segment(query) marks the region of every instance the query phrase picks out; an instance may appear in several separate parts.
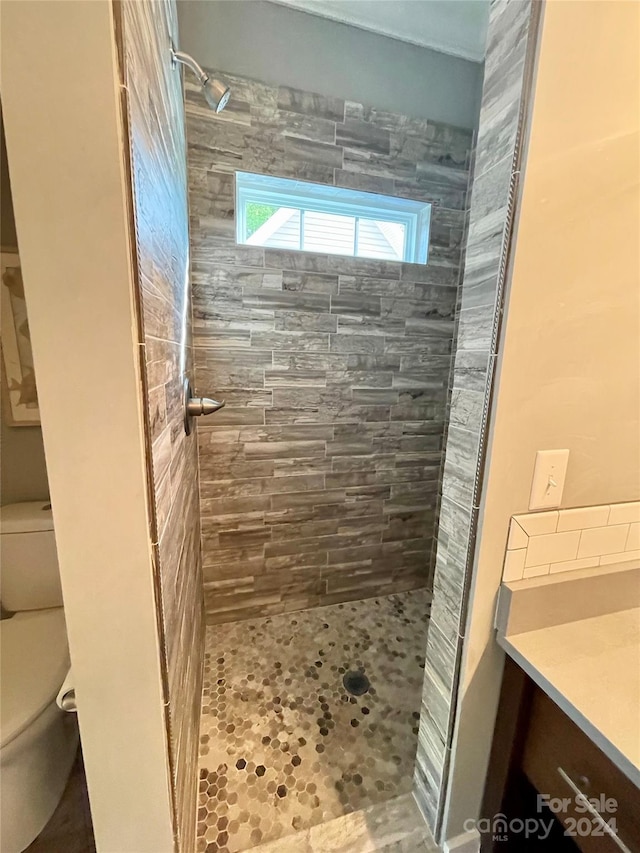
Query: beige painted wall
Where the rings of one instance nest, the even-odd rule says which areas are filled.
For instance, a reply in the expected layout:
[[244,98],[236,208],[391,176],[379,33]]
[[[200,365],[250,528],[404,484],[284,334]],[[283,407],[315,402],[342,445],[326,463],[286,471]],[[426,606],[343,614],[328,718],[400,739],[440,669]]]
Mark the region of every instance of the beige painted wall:
[[461,833],[464,819],[477,816],[490,746],[503,658],[493,639],[492,623],[510,515],[527,509],[536,450],[568,447],[571,453],[562,506],[570,507],[640,498],[640,176],[639,172],[640,128],[640,4],[624,2],[548,3],[545,8],[531,128],[507,310],[497,397],[495,403],[465,653],[449,805],[447,837]]
[[98,853],[170,853],[173,843],[167,741],[149,518],[138,337],[122,119],[111,2],[102,0],[86,3],[46,1],[2,4],[1,63],[4,119],[40,402],[81,736]]

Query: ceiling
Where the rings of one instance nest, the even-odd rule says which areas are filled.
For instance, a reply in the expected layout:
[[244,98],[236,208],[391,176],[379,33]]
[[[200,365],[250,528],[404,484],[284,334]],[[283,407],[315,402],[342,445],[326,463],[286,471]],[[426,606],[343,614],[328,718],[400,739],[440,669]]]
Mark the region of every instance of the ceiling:
[[272,0],[282,5],[286,5],[316,15],[332,19],[404,41],[477,62],[484,61],[486,35],[490,1],[486,0]]

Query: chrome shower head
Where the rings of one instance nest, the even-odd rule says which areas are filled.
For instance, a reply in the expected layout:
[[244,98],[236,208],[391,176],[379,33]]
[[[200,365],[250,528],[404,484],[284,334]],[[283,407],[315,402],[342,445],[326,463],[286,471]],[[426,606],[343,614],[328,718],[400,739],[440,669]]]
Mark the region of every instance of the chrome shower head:
[[189,67],[198,79],[203,91],[203,94],[208,104],[216,113],[220,113],[224,109],[228,102],[231,92],[230,87],[223,81],[219,79],[210,77],[194,59],[190,55],[179,51],[175,51],[171,46],[171,53],[173,65],[180,63]]
[[226,106],[231,94],[230,87],[224,82],[216,78],[207,77],[207,79],[201,82],[204,96],[208,104],[216,113],[220,113]]

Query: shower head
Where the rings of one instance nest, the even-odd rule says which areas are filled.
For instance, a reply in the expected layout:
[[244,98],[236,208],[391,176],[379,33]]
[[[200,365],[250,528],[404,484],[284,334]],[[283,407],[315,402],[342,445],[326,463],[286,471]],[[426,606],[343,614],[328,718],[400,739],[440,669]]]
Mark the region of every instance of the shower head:
[[220,113],[226,106],[231,94],[230,87],[224,82],[216,78],[207,77],[206,80],[201,81],[204,96],[208,104],[216,113]]
[[198,79],[203,91],[203,94],[208,104],[216,113],[220,113],[225,107],[229,99],[231,92],[230,87],[223,81],[217,78],[210,77],[194,59],[189,54],[175,50],[171,46],[171,55],[174,66],[178,63],[183,64],[190,68]]

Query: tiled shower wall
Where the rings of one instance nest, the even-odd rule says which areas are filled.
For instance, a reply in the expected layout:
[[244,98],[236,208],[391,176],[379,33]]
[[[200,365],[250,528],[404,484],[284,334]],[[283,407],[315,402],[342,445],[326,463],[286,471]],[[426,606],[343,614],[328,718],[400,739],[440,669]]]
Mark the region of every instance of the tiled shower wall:
[[452,383],[451,411],[444,465],[432,610],[427,643],[425,676],[414,787],[418,801],[438,841],[440,832],[451,751],[458,680],[463,646],[465,619],[481,492],[487,413],[490,405],[502,308],[504,280],[520,164],[520,136],[535,45],[537,6],[530,0],[492,0],[490,15],[483,93],[471,196],[470,217]]
[[204,647],[201,566],[199,548],[199,509],[196,437],[186,437],[182,420],[182,378],[192,359],[188,273],[189,248],[184,110],[180,72],[172,68],[167,33],[177,36],[176,5],[168,0],[127,0],[118,7],[123,15],[120,24],[132,169],[138,281],[143,340],[143,358],[147,429],[152,452],[151,506],[161,648],[167,717],[177,848],[182,853],[193,849],[200,701]]
[[[471,131],[375,110],[356,103],[226,75],[233,93],[227,109],[217,117],[206,105],[198,89],[187,82],[187,120],[197,393],[226,399],[226,408],[198,425],[206,620],[227,621],[418,588],[430,581],[435,508],[439,476],[472,139]],[[257,248],[235,244],[234,173],[238,169],[429,201],[433,204],[429,264],[425,266]]]

